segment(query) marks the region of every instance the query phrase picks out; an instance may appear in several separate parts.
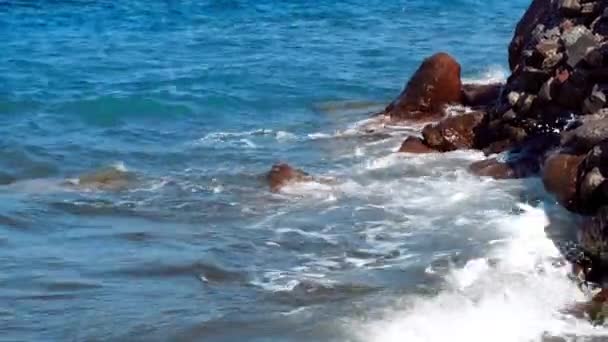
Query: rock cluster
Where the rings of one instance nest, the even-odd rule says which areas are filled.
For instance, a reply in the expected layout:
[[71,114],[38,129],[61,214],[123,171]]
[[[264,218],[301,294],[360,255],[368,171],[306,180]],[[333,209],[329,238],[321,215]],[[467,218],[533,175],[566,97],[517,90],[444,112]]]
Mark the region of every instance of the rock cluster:
[[[407,137],[398,152],[418,153],[447,152],[460,149],[481,149],[488,155],[500,153],[500,158],[492,157],[469,166],[470,171],[481,176],[488,176],[501,179],[526,177],[540,173],[546,189],[555,195],[557,201],[571,211],[587,216],[587,221],[579,230],[579,242],[586,255],[585,260],[593,260],[592,265],[578,265],[586,269],[588,279],[608,284],[608,1],[574,0],[534,0],[517,26],[509,49],[509,63],[512,73],[505,84],[478,85],[462,84],[460,77],[461,68],[457,61],[446,53],[438,53],[426,59],[411,78],[402,92],[382,113],[392,121],[430,122],[423,129],[421,138]],[[282,164],[274,166],[269,175],[271,189],[275,191],[288,182],[306,179],[309,175]],[[469,112],[454,116],[446,115],[444,108],[451,104],[461,104],[473,109]]]
[[[462,115],[443,117],[439,122],[427,125],[422,132],[422,139],[408,138],[401,147],[400,152],[446,152],[458,149],[481,149],[487,154],[504,153],[501,158],[493,157],[473,164],[469,169],[475,174],[502,179],[526,177],[540,173],[546,189],[555,195],[556,200],[569,210],[587,216],[588,220],[579,230],[579,241],[589,260],[595,260],[592,267],[595,279],[599,273],[608,280],[608,174],[608,21],[608,1],[572,0],[534,0],[517,27],[509,49],[510,76],[505,84],[487,86],[461,85],[460,100],[455,96],[446,101],[442,98],[433,103],[433,97],[424,97],[424,102],[434,111],[448,103],[460,103],[471,107],[476,111]],[[436,55],[423,62],[426,78],[414,77],[397,100],[387,108],[386,114],[404,121],[412,118],[405,113],[413,107],[397,105],[404,103],[416,103],[414,97],[420,93],[409,90],[413,86],[425,88],[424,82],[440,78],[427,76],[436,69],[425,67]],[[449,88],[459,83],[451,80]],[[427,83],[432,88],[439,86],[435,83]]]

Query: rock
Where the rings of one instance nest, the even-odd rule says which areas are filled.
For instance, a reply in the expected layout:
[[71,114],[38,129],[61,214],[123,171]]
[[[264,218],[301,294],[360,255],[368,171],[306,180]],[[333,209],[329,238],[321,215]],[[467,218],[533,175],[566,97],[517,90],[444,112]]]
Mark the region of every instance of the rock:
[[561,144],[564,146],[581,153],[585,153],[604,140],[608,139],[608,116],[590,116],[588,117],[583,117],[580,121],[581,125],[575,129],[562,133]]
[[478,135],[487,113],[481,112],[474,112],[455,116],[448,117],[436,124],[427,125],[422,132],[426,145],[433,149],[444,152],[460,149],[470,149],[479,146],[478,139]]
[[536,51],[543,59],[551,56],[557,54],[561,46],[558,39],[545,39],[538,43],[535,48]]
[[474,107],[482,107],[489,106],[495,104],[499,97],[502,90],[503,84],[499,83],[492,84],[466,84],[462,86],[462,96],[463,104],[467,106]]
[[400,148],[397,152],[409,153],[420,154],[437,152],[437,151],[429,147],[424,143],[422,139],[415,137],[410,136],[405,139]]
[[127,188],[135,179],[135,175],[121,167],[108,167],[84,174],[75,179],[69,180],[63,183],[63,185],[73,187],[89,189],[94,189],[110,191],[118,191]]
[[564,58],[564,54],[560,52],[549,56],[544,59],[541,65],[541,68],[545,70],[552,69],[559,65],[562,61]]
[[510,90],[511,89],[518,92],[522,92],[532,94],[536,94],[540,89],[544,83],[548,81],[551,76],[551,74],[545,70],[535,68],[531,67],[525,67],[520,70],[516,71],[509,79]]
[[550,78],[547,82],[544,83],[540,90],[538,94],[540,100],[542,101],[549,102],[553,99],[555,91],[555,87],[553,86],[554,82],[554,78]]
[[570,32],[564,35],[563,37],[566,50],[567,62],[569,66],[573,68],[577,66],[579,62],[585,58],[589,52],[597,48],[599,44],[594,35],[594,34],[583,26],[578,26]]
[[578,204],[576,200],[578,174],[579,168],[585,156],[572,155],[559,153],[551,156],[545,161],[542,170],[542,181],[547,191],[554,194],[560,204],[569,209],[575,208]]
[[585,114],[591,114],[596,112],[603,108],[606,103],[606,98],[605,94],[596,87],[594,89],[589,97],[588,97],[583,101],[582,112]]
[[560,0],[559,3],[559,7],[560,11],[564,16],[568,16],[572,17],[580,15],[581,11],[581,4],[579,0]]
[[591,16],[596,14],[599,13],[601,6],[600,8],[600,4],[599,0],[594,2],[588,2],[581,5],[581,9],[580,11],[581,15],[587,16]]
[[507,98],[511,106],[515,106],[518,102],[522,94],[514,91],[513,91],[508,94]]
[[311,181],[312,177],[308,174],[302,170],[296,169],[287,164],[283,163],[279,163],[274,165],[268,173],[266,177],[268,181],[272,192],[278,192],[283,187],[290,183],[296,182],[300,182]]
[[587,214],[593,214],[601,207],[608,205],[608,182],[605,181],[608,177],[608,140],[604,140],[593,148],[586,156],[580,168],[579,177],[579,185],[578,200],[580,204],[578,209],[579,212]]
[[545,23],[548,23],[553,15],[553,8],[552,0],[533,0],[522,18],[518,23],[515,30],[513,38],[509,46],[509,65],[511,70],[514,70],[521,60],[523,51],[526,47],[535,37],[538,32],[534,32],[535,28]]
[[516,179],[529,177],[538,173],[538,162],[535,157],[529,155],[524,156],[512,156],[503,161],[501,161],[496,158],[491,158],[472,163],[469,167],[470,172],[476,175],[484,177],[491,177],[495,179]]
[[574,110],[578,111],[581,108],[587,92],[586,85],[577,83],[571,76],[570,78],[560,85],[556,86],[556,95],[554,99],[555,103],[565,109]]
[[487,177],[491,177],[495,179],[512,179],[517,178],[516,171],[510,164],[503,162],[498,161],[496,158],[491,158],[472,163],[468,168],[470,172],[478,176]]
[[395,120],[407,120],[414,116],[418,119],[426,114],[435,115],[443,111],[444,106],[448,104],[459,104],[462,100],[461,88],[462,88],[460,76],[461,68],[457,61],[449,55],[445,53],[438,53],[426,59],[412,77],[403,91],[396,100],[391,103],[386,109],[386,114]]
[[[594,217],[589,218],[584,221],[577,233],[579,243],[584,251],[589,255],[592,260],[596,261],[596,267],[602,265],[605,271],[608,254],[608,207],[601,207]],[[599,277],[595,276],[596,280],[599,280],[605,277]]]

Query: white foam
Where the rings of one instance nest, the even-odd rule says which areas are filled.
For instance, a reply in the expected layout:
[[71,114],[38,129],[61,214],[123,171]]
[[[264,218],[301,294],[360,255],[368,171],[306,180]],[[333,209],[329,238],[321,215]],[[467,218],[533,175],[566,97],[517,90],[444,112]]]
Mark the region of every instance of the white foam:
[[119,161],[114,163],[111,165],[115,170],[122,172],[128,172],[128,169],[123,161]]
[[491,66],[480,75],[474,78],[464,78],[462,83],[477,84],[487,84],[504,83],[509,75],[508,71],[504,68],[495,64],[494,66]]
[[[545,236],[544,229],[548,221],[542,209],[521,205],[522,214],[515,216],[509,215],[500,217],[492,222],[508,237],[504,244],[495,245],[495,249],[488,257],[471,260],[461,269],[454,270],[446,277],[447,287],[438,295],[432,298],[417,296],[403,298],[405,304],[387,311],[381,319],[367,323],[356,337],[362,341],[382,342],[399,341],[418,342],[471,341],[519,342],[540,341],[543,336],[566,336],[572,334],[580,336],[608,336],[608,330],[595,328],[586,322],[562,313],[564,309],[586,298],[566,276],[568,266],[557,268],[550,261],[559,254],[552,242]],[[490,259],[497,261],[491,265]],[[435,272],[428,267],[428,272]]]
[[277,141],[282,142],[293,141],[297,140],[297,136],[294,134],[289,132],[283,131],[278,131],[275,136],[277,140]]

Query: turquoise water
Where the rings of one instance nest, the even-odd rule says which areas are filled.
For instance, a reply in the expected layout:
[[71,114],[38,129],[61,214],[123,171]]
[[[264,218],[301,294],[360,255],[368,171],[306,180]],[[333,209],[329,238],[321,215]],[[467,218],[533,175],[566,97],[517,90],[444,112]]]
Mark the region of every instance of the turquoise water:
[[[465,79],[478,82],[505,79],[507,44],[528,1],[445,0],[308,2],[300,1],[0,1],[0,277],[0,340],[44,341],[167,340],[218,341],[465,341],[531,341],[546,335],[570,336],[577,333],[563,327],[551,307],[576,297],[562,275],[539,276],[534,269],[502,267],[482,279],[495,279],[491,285],[474,280],[498,241],[519,241],[519,235],[499,227],[542,226],[541,208],[517,209],[523,198],[544,198],[544,192],[521,182],[480,181],[465,172],[467,164],[482,157],[474,152],[459,152],[440,157],[396,157],[392,154],[404,136],[416,130],[387,130],[383,135],[367,136],[356,125],[394,98],[423,58],[437,51],[448,51],[461,62]],[[262,176],[279,159],[333,181],[293,187],[280,194],[270,194]],[[80,175],[108,168],[130,175],[126,185],[110,189],[66,184]],[[505,311],[516,318],[487,329],[472,329],[470,324]],[[513,291],[528,301],[492,301],[494,291]],[[470,278],[484,291],[451,288]],[[538,288],[539,294],[525,292],[549,282],[557,294]],[[493,253],[511,261],[509,245]],[[510,278],[519,272],[530,275],[519,283]],[[448,327],[442,331],[425,327],[435,324]],[[455,326],[454,312],[465,318]],[[547,314],[533,309],[545,305]]]

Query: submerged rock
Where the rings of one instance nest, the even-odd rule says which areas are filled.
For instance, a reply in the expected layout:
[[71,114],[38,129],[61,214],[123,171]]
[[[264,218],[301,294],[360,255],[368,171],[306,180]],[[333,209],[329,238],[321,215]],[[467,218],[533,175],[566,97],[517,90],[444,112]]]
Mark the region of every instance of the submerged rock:
[[426,59],[411,78],[402,92],[397,99],[392,102],[385,110],[386,115],[390,116],[392,120],[423,120],[428,117],[435,117],[443,111],[445,105],[450,104],[459,104],[462,100],[462,95],[461,90],[462,86],[460,76],[461,68],[458,62],[452,57],[445,53],[438,53]]
[[132,173],[123,168],[117,167],[109,167],[81,175],[75,179],[67,181],[64,184],[68,186],[80,188],[95,189],[101,190],[118,191],[127,188],[135,179],[135,174]]
[[268,173],[266,177],[269,183],[270,189],[273,192],[277,192],[281,190],[281,188],[291,183],[297,182],[301,182],[310,181],[314,179],[307,173],[301,170],[296,169],[285,163],[280,163],[274,165]]
[[501,162],[496,158],[491,158],[472,163],[468,168],[470,172],[478,176],[485,177],[490,177],[496,179],[509,179],[518,178],[516,170],[513,166],[505,162]]
[[398,152],[420,154],[437,152],[437,151],[429,147],[424,143],[422,139],[415,137],[411,137],[406,138],[402,144]]

